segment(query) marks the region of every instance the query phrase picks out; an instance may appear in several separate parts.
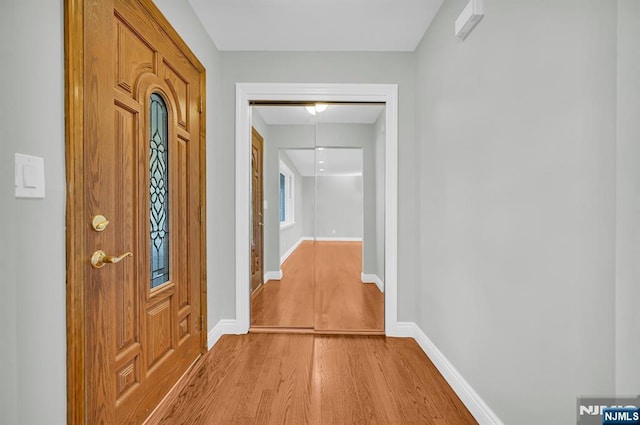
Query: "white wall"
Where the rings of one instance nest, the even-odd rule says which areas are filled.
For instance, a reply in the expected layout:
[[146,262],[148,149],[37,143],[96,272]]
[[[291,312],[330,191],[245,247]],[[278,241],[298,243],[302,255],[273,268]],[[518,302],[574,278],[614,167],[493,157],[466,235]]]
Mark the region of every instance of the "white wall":
[[256,109],[252,108],[252,125],[260,134],[263,138],[265,140],[268,138],[269,134],[268,126],[260,114]]
[[640,2],[633,0],[623,0],[618,2],[617,116],[618,143],[617,148],[617,203],[616,288],[616,388],[618,395],[640,394],[640,339],[637,334],[640,327],[640,310],[637,305],[640,298],[640,229],[640,38]]
[[342,238],[363,238],[363,176],[316,176],[316,237],[321,239]]
[[[316,233],[316,223],[315,216],[316,212],[315,201],[315,195],[310,196],[305,196],[303,200],[303,215],[305,219],[303,223],[303,235],[313,237]],[[302,181],[303,193],[308,194],[315,194],[315,190],[316,184],[315,177],[307,176],[303,176]]]
[[416,320],[422,329],[506,425],[575,424],[576,396],[614,393],[614,338],[616,106],[616,3],[611,1],[575,0],[485,1],[485,17],[463,43],[453,37],[453,24],[467,0],[449,0],[442,7],[417,51],[417,118],[420,152],[420,284],[416,291]]
[[368,269],[369,265],[365,265],[365,273],[375,274],[383,283],[385,279],[385,217],[385,145],[386,131],[384,127],[386,116],[386,111],[383,111],[374,126],[374,137],[375,141],[374,158],[375,188],[375,218],[374,222],[375,230],[375,259],[372,269]]
[[[300,239],[309,235],[304,235],[304,228],[307,218],[303,207],[305,203],[305,198],[313,197],[313,192],[304,192],[303,177],[288,156],[285,150],[279,150],[279,157],[294,175],[294,198],[294,205],[293,207],[295,223],[291,226],[281,229],[279,219],[277,225],[280,230],[279,235],[279,251],[274,252],[279,254],[277,259],[278,268],[273,269],[278,271],[281,257],[297,244]],[[278,198],[274,200],[275,204],[273,204],[279,213],[279,191],[280,187],[279,176],[279,167],[270,179],[277,181],[278,191]]]
[[[0,298],[0,314],[3,320],[0,369],[0,424],[64,424],[66,420],[65,235],[64,231],[65,219],[63,56],[62,32],[63,22],[62,2],[20,1],[2,0],[0,4],[0,53],[2,60],[0,126],[2,133],[0,163],[0,179],[3,183],[0,189],[0,217],[2,294]],[[43,157],[45,162],[46,198],[37,200],[14,199],[14,156],[16,152]]]
[[[414,225],[417,219],[416,175],[417,159],[415,139],[414,110],[415,55],[411,53],[367,53],[355,52],[333,53],[281,52],[222,52],[222,84],[221,147],[219,169],[227,182],[234,179],[235,86],[236,82],[285,83],[389,83],[399,84],[399,156],[402,166],[399,170],[399,209],[398,216],[399,250],[402,254],[399,259],[398,270],[398,316],[401,321],[413,321],[417,258],[417,233]],[[235,279],[228,279],[216,294],[224,308],[224,318],[235,318]],[[235,191],[230,187],[218,200],[220,205],[234,205]],[[235,212],[231,209],[224,209],[224,222],[229,224],[229,233],[234,232]],[[229,234],[219,240],[227,245],[232,256],[235,243]],[[225,266],[224,275],[235,265],[230,260]]]
[[[268,139],[265,139],[263,158],[263,176],[264,198],[268,202],[268,207],[264,212],[264,264],[265,272],[271,271],[276,272],[280,270],[280,257],[303,236],[313,236],[304,234],[305,220],[314,220],[312,216],[308,217],[303,207],[304,201],[302,197],[296,196],[296,204],[294,208],[296,224],[281,231],[279,217],[279,167],[280,149],[299,148],[314,149],[315,143],[315,130],[313,125],[267,125]],[[302,184],[295,184],[296,194],[305,194]],[[298,173],[289,161],[289,167],[294,173]]]
[[[362,196],[360,208],[363,214],[361,221],[352,220],[350,226],[339,226],[345,230],[339,231],[336,227],[336,237],[363,237],[363,272],[367,274],[375,274],[378,267],[376,253],[379,249],[384,249],[384,245],[379,248],[376,224],[376,197],[384,197],[384,184],[377,185],[381,173],[384,182],[384,168],[376,170],[376,137],[374,124],[341,124],[319,123],[317,132],[318,146],[333,147],[362,147],[362,194],[357,196]],[[319,209],[316,218],[316,237],[332,237],[333,227],[327,226],[323,221],[324,214]],[[379,159],[384,165],[384,158]],[[355,204],[350,207],[355,209]],[[359,233],[354,233],[357,228]],[[322,207],[318,203],[318,208]]]

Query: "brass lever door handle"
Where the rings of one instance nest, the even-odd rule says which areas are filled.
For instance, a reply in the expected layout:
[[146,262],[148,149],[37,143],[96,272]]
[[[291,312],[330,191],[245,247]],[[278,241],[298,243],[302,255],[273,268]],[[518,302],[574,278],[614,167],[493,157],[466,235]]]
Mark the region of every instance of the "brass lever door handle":
[[126,257],[134,256],[132,252],[127,252],[121,255],[116,257],[107,255],[104,251],[100,250],[94,252],[91,258],[91,266],[97,269],[104,267],[104,265],[108,263],[113,264],[118,263]]

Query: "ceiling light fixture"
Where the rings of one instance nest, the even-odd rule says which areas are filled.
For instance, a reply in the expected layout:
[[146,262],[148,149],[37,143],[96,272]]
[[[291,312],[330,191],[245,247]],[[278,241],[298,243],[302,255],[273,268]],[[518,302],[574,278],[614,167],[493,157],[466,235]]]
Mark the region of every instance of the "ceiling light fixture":
[[326,162],[323,160],[318,161],[319,164],[323,164]]
[[320,172],[324,172],[326,170],[324,168],[320,168],[319,170]]
[[328,105],[323,103],[316,103],[315,105],[311,106],[306,106],[305,108],[310,114],[315,116],[317,113],[321,113],[327,109]]

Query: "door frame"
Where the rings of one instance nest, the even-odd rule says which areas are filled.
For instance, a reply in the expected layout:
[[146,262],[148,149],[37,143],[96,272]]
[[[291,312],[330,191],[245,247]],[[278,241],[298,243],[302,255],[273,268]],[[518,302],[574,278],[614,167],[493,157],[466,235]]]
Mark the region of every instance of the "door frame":
[[[71,425],[84,425],[86,416],[85,377],[86,312],[85,275],[88,258],[85,237],[89,224],[83,214],[85,202],[84,181],[84,107],[92,100],[84,98],[84,26],[85,0],[64,0],[65,123],[66,212],[66,301],[67,355],[67,423]],[[200,344],[202,353],[207,350],[206,245],[206,76],[206,71],[195,55],[151,0],[137,0],[163,29],[168,37],[200,71],[201,118],[199,131],[200,165],[201,172],[200,179],[201,230],[203,235],[201,239],[200,302],[200,313],[203,319]]]
[[405,335],[397,319],[397,235],[398,133],[398,84],[372,84],[260,83],[236,83],[236,119],[235,136],[236,158],[235,164],[236,258],[236,319],[234,324],[229,323],[225,333],[248,333],[250,324],[250,224],[251,128],[252,124],[250,103],[254,101],[347,102],[373,102],[386,104],[385,133],[385,334],[389,336],[400,336]]

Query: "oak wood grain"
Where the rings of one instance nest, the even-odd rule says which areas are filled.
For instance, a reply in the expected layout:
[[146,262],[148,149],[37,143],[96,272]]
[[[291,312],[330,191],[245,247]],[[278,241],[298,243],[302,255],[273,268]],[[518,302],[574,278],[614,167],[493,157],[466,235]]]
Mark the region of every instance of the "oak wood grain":
[[[84,43],[83,25],[84,21],[84,0],[66,0],[64,4],[65,36],[65,152],[67,200],[66,205],[66,229],[82,229],[85,222],[84,211],[77,205],[84,205],[84,172],[83,166],[84,146],[82,142],[84,133],[84,51],[82,47]],[[70,425],[83,423],[85,416],[85,341],[86,327],[84,317],[86,307],[84,286],[86,265],[82,260],[86,252],[84,232],[66,231],[66,261],[67,285],[66,290],[67,342],[67,420]]]
[[408,424],[463,425],[477,423],[431,362],[413,339],[366,336],[332,336],[277,334],[250,334],[236,336],[224,335],[213,348],[190,372],[183,385],[169,395],[163,404],[147,421],[146,425],[195,425],[250,424],[254,425],[289,424],[339,425],[350,424],[404,425]]
[[264,139],[254,127],[252,127],[252,147],[251,156],[252,180],[251,188],[252,204],[252,232],[251,255],[251,290],[254,291],[263,284],[264,274],[264,232],[263,201],[264,197],[263,190],[263,147]]
[[313,329],[314,325],[314,241],[303,241],[300,245],[289,257],[282,266],[283,275],[280,281],[272,280],[263,285],[251,300],[251,327],[280,327]]
[[375,333],[379,334],[384,332],[384,296],[374,284],[365,284],[361,282],[362,263],[362,242],[303,241],[282,266],[283,276],[280,281],[268,281],[251,299],[251,321],[252,331],[261,331],[265,328],[311,329],[321,333]]
[[321,331],[384,331],[384,296],[375,284],[366,284],[361,282],[362,262],[362,242],[346,242],[316,241],[314,245],[315,249],[315,300],[314,310],[315,314],[314,329]]

